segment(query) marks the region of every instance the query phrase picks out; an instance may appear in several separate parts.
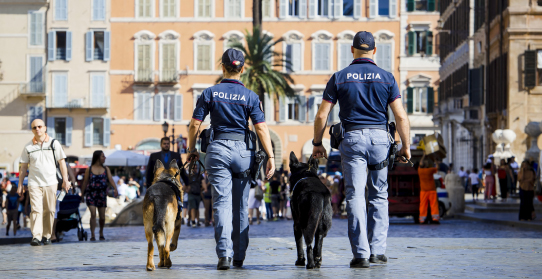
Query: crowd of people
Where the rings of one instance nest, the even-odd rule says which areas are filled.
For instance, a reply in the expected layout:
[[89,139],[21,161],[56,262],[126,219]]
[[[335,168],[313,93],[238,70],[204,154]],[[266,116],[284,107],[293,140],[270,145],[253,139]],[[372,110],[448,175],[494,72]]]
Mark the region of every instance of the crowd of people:
[[460,177],[466,193],[471,193],[474,201],[479,201],[479,194],[483,193],[484,202],[495,202],[499,197],[497,190],[497,183],[500,194],[500,198],[502,202],[507,202],[508,198],[520,196],[520,203],[519,220],[534,220],[536,216],[533,203],[535,186],[535,183],[540,179],[538,171],[538,165],[535,161],[531,162],[525,160],[520,165],[515,161],[515,157],[500,160],[497,166],[493,155],[489,155],[486,162],[481,170],[474,168],[471,170],[465,170],[463,165],[457,173]]

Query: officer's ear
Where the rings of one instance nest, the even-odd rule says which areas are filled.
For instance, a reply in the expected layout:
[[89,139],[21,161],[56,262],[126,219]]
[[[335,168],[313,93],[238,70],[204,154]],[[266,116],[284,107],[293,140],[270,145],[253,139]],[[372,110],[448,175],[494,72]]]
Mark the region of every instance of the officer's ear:
[[351,53],[354,54],[355,54],[355,51],[353,46],[351,46]]
[[244,67],[245,69],[244,65],[241,69],[240,73],[242,74],[244,71]]
[[375,55],[377,50],[377,47],[375,46],[373,51],[373,55]]

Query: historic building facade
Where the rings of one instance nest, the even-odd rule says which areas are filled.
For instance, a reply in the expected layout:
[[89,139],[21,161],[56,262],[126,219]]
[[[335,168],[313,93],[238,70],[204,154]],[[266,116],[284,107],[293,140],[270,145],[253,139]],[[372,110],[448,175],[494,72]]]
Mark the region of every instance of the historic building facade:
[[524,132],[528,123],[542,120],[540,112],[542,99],[540,95],[542,88],[541,76],[542,62],[541,29],[539,23],[542,17],[542,2],[525,0],[465,0],[459,1],[443,0],[441,4],[441,18],[442,26],[440,42],[442,66],[440,70],[442,85],[440,92],[438,109],[435,113],[435,118],[445,136],[446,146],[452,151],[454,166],[476,167],[480,168],[488,154],[495,153],[495,144],[492,138],[493,132],[498,129],[512,129],[518,137],[511,145],[511,150],[520,161],[527,157],[526,153],[532,143],[531,138]]
[[18,171],[19,157],[24,146],[34,136],[31,132],[30,123],[37,118],[43,118],[45,113],[46,61],[45,45],[46,41],[45,23],[48,1],[30,0],[13,1],[1,0],[0,5],[0,134],[0,141],[2,145],[0,152],[0,172],[11,171]]

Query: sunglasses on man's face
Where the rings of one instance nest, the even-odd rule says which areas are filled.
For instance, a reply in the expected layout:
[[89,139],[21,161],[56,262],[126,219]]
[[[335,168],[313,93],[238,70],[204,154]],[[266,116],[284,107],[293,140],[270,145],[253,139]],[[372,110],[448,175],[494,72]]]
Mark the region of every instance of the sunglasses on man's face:
[[37,126],[32,127],[33,130],[41,129],[43,126],[39,125]]

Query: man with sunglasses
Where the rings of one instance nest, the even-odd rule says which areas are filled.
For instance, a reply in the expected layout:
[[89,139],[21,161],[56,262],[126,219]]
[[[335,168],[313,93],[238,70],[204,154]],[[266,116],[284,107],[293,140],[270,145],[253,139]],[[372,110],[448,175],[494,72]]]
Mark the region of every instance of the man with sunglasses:
[[[31,123],[32,131],[34,135],[31,141],[26,144],[21,155],[21,165],[19,177],[19,185],[22,185],[28,168],[29,172],[28,179],[28,187],[31,205],[31,212],[30,216],[31,224],[31,230],[33,238],[30,244],[33,246],[47,245],[51,244],[51,240],[54,218],[56,207],[56,195],[58,183],[56,172],[55,158],[58,162],[63,180],[63,189],[67,192],[71,186],[68,177],[68,173],[65,161],[66,156],[61,145],[58,141],[51,138],[46,132],[46,128],[42,119],[36,119]],[[18,191],[21,196],[23,187],[19,187]]]

